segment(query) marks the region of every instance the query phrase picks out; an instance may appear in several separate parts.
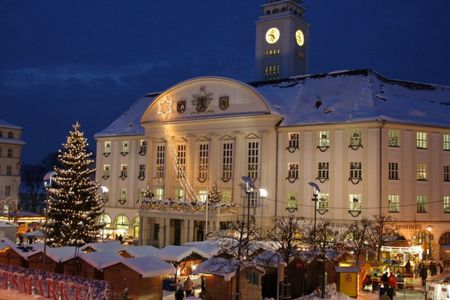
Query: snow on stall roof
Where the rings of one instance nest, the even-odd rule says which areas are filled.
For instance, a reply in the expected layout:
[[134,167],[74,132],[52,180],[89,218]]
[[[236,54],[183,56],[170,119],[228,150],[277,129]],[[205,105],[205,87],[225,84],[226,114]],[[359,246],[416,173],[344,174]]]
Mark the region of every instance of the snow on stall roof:
[[208,258],[212,257],[218,254],[219,250],[219,243],[216,241],[197,241],[195,242],[189,242],[182,245],[184,246],[188,246],[193,247],[201,251],[207,255],[207,259]]
[[142,275],[143,278],[168,275],[175,275],[176,269],[170,264],[153,255],[149,255],[151,256],[146,256],[135,258],[126,259],[121,262],[138,273]]
[[102,270],[103,269],[121,262],[126,259],[121,256],[113,251],[102,251],[100,252],[94,252],[86,253],[80,252],[79,255],[80,258],[98,270]]
[[45,246],[41,243],[36,243],[28,245],[17,245],[13,242],[7,238],[3,238],[2,241],[3,245],[9,247],[23,258],[26,259],[31,256],[41,252]]
[[184,246],[168,245],[157,252],[154,254],[158,257],[166,261],[176,262],[180,262],[181,261],[187,257],[195,253],[205,258],[208,258],[208,254],[197,248],[189,246]]
[[80,248],[80,250],[84,252],[89,249],[93,249],[92,250],[97,252],[104,251],[118,251],[122,249],[123,247],[120,241],[116,240],[108,240],[110,241],[95,243],[90,243],[85,245]]
[[159,93],[155,93],[153,94],[148,94],[137,101],[124,113],[111,124],[106,128],[93,136],[96,138],[103,137],[115,136],[128,135],[144,135],[144,128],[140,124],[140,120],[143,114],[151,103],[157,97]]
[[125,246],[120,250],[128,252],[130,255],[136,258],[141,257],[150,256],[148,255],[153,255],[159,251],[160,249],[157,248],[149,245],[145,246]]
[[[78,251],[75,246],[65,246],[63,247],[56,247],[54,248],[50,247],[46,247],[46,255],[56,262],[64,262],[74,258],[75,256],[75,251]],[[43,253],[43,248],[42,251]]]
[[263,251],[254,257],[252,261],[257,265],[264,267],[273,268],[277,268],[280,264],[284,264],[285,266],[284,260],[280,254],[276,252],[270,251]]
[[272,110],[277,112],[285,117],[280,126],[290,126],[329,123],[338,123],[382,120],[405,123],[443,127],[450,128],[450,87],[388,79],[370,70],[356,70],[297,77],[277,81],[252,83],[255,88],[269,103]]
[[6,121],[7,120],[5,120],[1,118],[0,119],[0,127],[5,128],[17,129],[21,129],[23,128],[19,126]]
[[223,277],[225,281],[229,281],[234,277],[235,273],[238,263],[233,260],[228,260],[224,258],[218,257],[214,257],[201,263],[194,272],[194,274],[209,274]]

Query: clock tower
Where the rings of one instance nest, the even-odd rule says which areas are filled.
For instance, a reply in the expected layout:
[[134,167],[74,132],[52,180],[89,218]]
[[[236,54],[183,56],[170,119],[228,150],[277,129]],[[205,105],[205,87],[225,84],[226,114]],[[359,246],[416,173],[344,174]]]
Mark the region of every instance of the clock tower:
[[297,75],[305,74],[307,69],[307,49],[309,42],[309,26],[304,20],[304,14],[305,10],[300,4],[301,0],[269,0],[261,6],[262,13],[256,24],[256,46],[255,53],[257,80],[270,80]]

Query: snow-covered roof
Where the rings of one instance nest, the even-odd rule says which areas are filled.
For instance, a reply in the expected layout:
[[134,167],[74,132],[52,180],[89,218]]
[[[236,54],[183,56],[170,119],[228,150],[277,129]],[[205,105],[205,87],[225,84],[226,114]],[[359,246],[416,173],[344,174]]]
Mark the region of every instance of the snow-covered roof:
[[195,253],[205,258],[208,258],[208,254],[197,248],[189,246],[183,246],[169,245],[159,250],[155,255],[160,258],[166,261],[175,262],[179,262],[191,255]]
[[5,238],[6,239],[2,240],[4,244],[2,245],[6,246],[8,246],[22,257],[26,259],[31,256],[41,252],[43,250],[44,246],[43,244],[39,243],[33,243],[35,244],[21,246],[17,245],[9,239]]
[[253,262],[257,265],[264,267],[271,268],[277,268],[280,264],[284,264],[285,266],[284,260],[281,255],[275,252],[271,251],[263,251],[253,258]]
[[278,81],[253,83],[255,88],[269,103],[273,111],[278,111],[284,118],[280,126],[291,126],[330,123],[344,123],[382,120],[394,122],[450,128],[450,87],[388,79],[370,70],[355,70],[296,77]]
[[125,251],[133,257],[135,258],[149,256],[149,255],[153,255],[159,251],[159,249],[155,247],[148,245],[146,246],[125,246],[120,250],[118,251]]
[[193,247],[201,251],[207,255],[207,258],[210,258],[218,254],[219,250],[219,243],[216,241],[198,241],[194,242],[189,242],[182,245],[184,246],[188,246]]
[[140,119],[145,111],[146,109],[157,96],[159,94],[149,94],[143,97],[142,97],[136,102],[124,113],[122,115],[106,128],[94,136],[95,138],[102,137],[116,136],[129,135],[144,135],[144,130],[140,123]]
[[[372,121],[382,121],[450,128],[450,87],[389,79],[371,70],[364,70],[339,71],[323,74],[306,75],[271,81],[254,82],[249,84],[267,103],[272,114],[280,115],[283,119],[279,126],[292,126],[334,123],[346,123]],[[132,105],[128,110],[104,130],[96,134],[96,137],[118,136],[125,135],[144,135],[144,130],[140,124],[140,119],[153,100],[160,94],[145,95]]]
[[103,269],[121,262],[126,258],[124,258],[113,251],[100,251],[102,252],[79,253],[79,257],[86,262],[98,270],[103,270]]
[[0,221],[0,227],[4,228],[7,227],[7,228],[12,227],[18,227],[18,225],[16,224],[5,221]]
[[[223,277],[225,281],[230,281],[235,274],[236,270],[238,266],[238,262],[234,260],[228,260],[224,258],[220,257],[214,257],[201,263],[196,269],[193,273],[196,274],[209,274]],[[243,269],[254,268],[264,274],[264,270],[260,267],[252,263],[246,262],[242,262],[241,266],[241,270]]]
[[151,256],[146,256],[135,258],[126,259],[122,261],[122,263],[138,273],[142,275],[143,278],[154,277],[158,276],[171,275],[175,275],[176,269],[170,264],[153,255],[149,255]]
[[81,251],[85,252],[90,249],[97,252],[102,251],[118,251],[122,249],[122,245],[120,241],[116,240],[109,240],[109,241],[97,243],[90,243],[85,245],[80,248]]
[[3,128],[20,129],[22,129],[22,127],[16,125],[6,121],[5,120],[0,118],[0,127]]
[[46,247],[46,255],[52,259],[54,261],[60,263],[67,261],[74,258],[75,257],[75,253],[77,250],[77,256],[79,250],[74,246],[65,246],[63,247],[57,247],[53,248],[49,247]]

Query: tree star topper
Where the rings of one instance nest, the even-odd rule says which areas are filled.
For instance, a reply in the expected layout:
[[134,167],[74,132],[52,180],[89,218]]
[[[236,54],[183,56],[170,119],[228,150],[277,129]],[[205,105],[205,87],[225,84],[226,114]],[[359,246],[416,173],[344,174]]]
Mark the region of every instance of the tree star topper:
[[162,114],[164,119],[166,119],[167,115],[171,114],[172,112],[172,100],[171,100],[166,97],[164,101],[160,101],[158,104],[159,106],[158,110],[158,114]]

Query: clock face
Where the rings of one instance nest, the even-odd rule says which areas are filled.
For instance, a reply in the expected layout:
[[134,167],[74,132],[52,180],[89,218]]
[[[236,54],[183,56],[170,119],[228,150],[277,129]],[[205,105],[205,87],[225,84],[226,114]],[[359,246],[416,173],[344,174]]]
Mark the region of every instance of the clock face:
[[268,29],[266,33],[265,38],[267,43],[272,44],[276,43],[279,39],[280,35],[280,31],[275,27],[271,27],[273,28]]
[[296,41],[298,45],[299,46],[303,46],[304,44],[304,35],[303,33],[300,29],[296,31],[295,35]]

